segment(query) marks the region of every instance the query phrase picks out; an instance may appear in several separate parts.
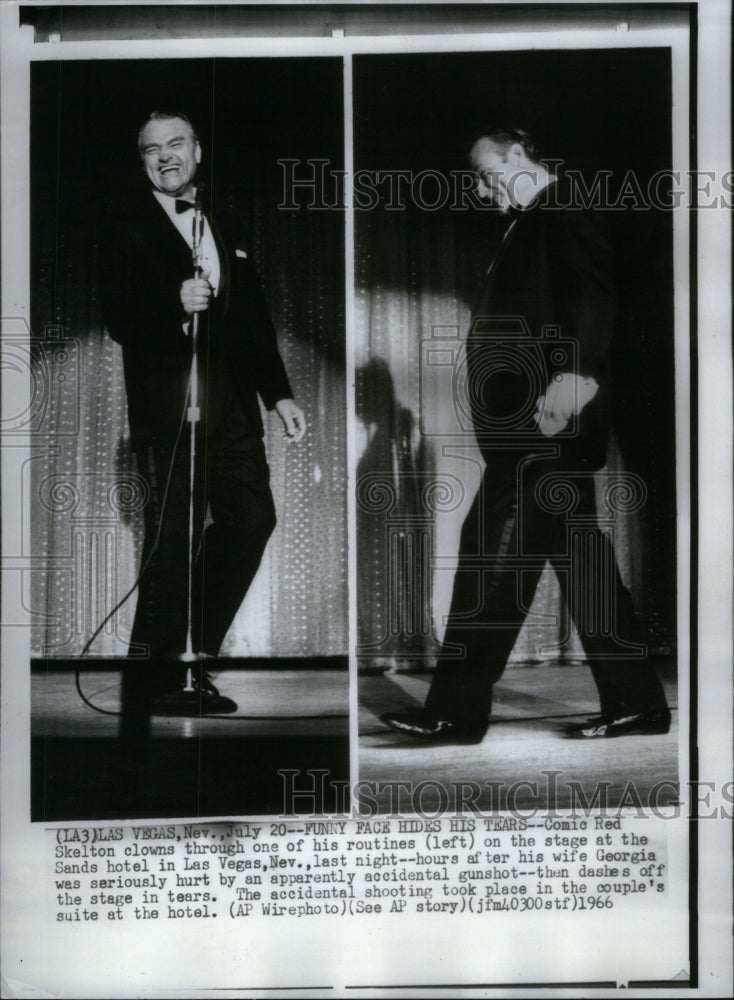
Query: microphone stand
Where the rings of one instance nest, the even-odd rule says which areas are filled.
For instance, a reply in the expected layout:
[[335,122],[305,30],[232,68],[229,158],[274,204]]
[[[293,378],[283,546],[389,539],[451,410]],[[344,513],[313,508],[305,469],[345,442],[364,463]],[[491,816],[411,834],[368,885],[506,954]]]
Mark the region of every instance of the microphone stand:
[[[189,377],[187,418],[190,426],[189,464],[188,582],[187,609],[187,631],[185,652],[178,657],[179,661],[187,664],[185,685],[182,689],[162,696],[156,700],[156,709],[163,714],[175,716],[198,717],[202,710],[202,691],[194,687],[192,665],[203,656],[194,652],[192,634],[193,612],[193,589],[195,517],[196,428],[201,418],[198,402],[198,373],[197,342],[199,330],[199,313],[194,311],[191,318],[190,329],[192,356]],[[197,197],[194,207],[192,250],[195,279],[202,275],[202,241],[204,229],[204,219],[200,202]],[[236,704],[229,699],[223,698],[217,694],[213,699],[210,695],[206,707],[207,712],[230,712],[236,709]]]
[[[194,552],[196,435],[196,428],[201,418],[200,409],[198,405],[198,369],[197,346],[199,319],[199,312],[194,312],[191,319],[190,329],[192,357],[190,369],[188,393],[189,401],[187,417],[190,427],[189,460],[189,513],[188,536],[188,580],[186,649],[180,658],[183,663],[191,664],[197,660],[197,656],[194,652],[192,634],[193,604],[193,574]],[[192,226],[192,254],[195,279],[201,277],[201,246],[204,222],[200,201],[197,199],[194,205],[194,216]],[[185,683],[183,694],[190,696],[196,693],[193,683],[192,666],[187,666]]]

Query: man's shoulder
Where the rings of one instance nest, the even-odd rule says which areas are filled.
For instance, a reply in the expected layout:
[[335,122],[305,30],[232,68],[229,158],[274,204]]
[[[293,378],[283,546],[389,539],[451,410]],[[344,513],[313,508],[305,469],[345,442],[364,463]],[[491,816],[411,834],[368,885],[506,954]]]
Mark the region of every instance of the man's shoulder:
[[551,239],[566,240],[578,240],[604,243],[609,239],[608,226],[604,214],[578,197],[577,188],[564,178],[560,178],[557,182],[549,186],[539,204],[538,216]]
[[250,259],[252,255],[252,222],[248,205],[227,194],[223,195],[214,194],[210,199],[205,198],[203,203],[205,210],[211,217],[227,249],[232,252],[239,249]]

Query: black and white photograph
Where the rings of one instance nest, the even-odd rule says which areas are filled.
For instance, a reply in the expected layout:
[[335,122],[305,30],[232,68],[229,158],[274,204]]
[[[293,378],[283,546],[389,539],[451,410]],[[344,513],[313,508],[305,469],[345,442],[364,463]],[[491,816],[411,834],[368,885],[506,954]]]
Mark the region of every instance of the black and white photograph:
[[28,473],[32,551],[39,564],[32,576],[32,815],[35,820],[150,816],[278,813],[282,797],[281,767],[323,768],[348,781],[345,388],[342,218],[338,212],[307,212],[298,202],[282,207],[288,159],[306,152],[340,165],[343,147],[341,66],[339,60],[200,60],[50,62],[33,66],[31,85],[31,195],[32,363],[40,394]]
[[727,0],[634,3],[224,0],[208,3],[9,0],[0,9],[1,424],[0,761],[3,997],[487,997],[732,996],[732,593],[731,16]]
[[[354,59],[355,172],[365,211],[356,206],[358,412],[368,440],[357,467],[361,692],[365,710],[361,757],[361,777],[451,778],[539,779],[552,767],[589,795],[602,779],[610,782],[608,796],[617,801],[631,778],[642,800],[656,782],[678,779],[678,671],[688,672],[686,621],[677,622],[678,508],[690,502],[677,494],[672,178],[672,78],[670,49],[592,50],[369,56]],[[538,805],[567,808],[573,802],[561,781]]]

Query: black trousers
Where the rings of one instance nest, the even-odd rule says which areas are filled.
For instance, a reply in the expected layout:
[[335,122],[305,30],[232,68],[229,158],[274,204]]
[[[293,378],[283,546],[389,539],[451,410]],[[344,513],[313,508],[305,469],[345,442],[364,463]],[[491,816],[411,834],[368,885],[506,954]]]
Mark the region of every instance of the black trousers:
[[582,643],[599,692],[601,713],[615,716],[667,708],[661,681],[647,660],[630,594],[621,581],[610,537],[598,527],[593,477],[582,469],[572,472],[563,457],[527,456],[513,461],[490,454],[480,489],[463,526],[448,625],[438,663],[425,705],[427,711],[436,718],[483,722],[491,711],[493,685],[501,676],[532,601],[542,571],[548,559],[553,566]]
[[[269,470],[262,440],[231,431],[219,431],[198,440],[194,496],[194,551],[192,619],[193,651],[216,655],[258,569],[265,547],[277,521],[269,481]],[[187,424],[176,448],[173,443],[153,443],[137,451],[139,470],[150,487],[150,498],[145,509],[145,531],[137,607],[128,656],[148,656],[152,659],[172,659],[185,651],[188,619],[189,437]]]

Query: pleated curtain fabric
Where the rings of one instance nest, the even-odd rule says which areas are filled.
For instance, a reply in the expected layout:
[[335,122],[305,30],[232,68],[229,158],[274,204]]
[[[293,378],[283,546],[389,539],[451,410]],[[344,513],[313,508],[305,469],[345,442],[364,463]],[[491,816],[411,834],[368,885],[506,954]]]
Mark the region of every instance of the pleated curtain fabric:
[[[471,296],[491,251],[488,222],[440,212],[357,212],[355,290],[357,652],[360,667],[430,668],[438,649],[449,604],[461,523],[478,486],[483,465],[451,383],[469,321]],[[29,425],[34,428],[32,458],[23,475],[30,497],[30,546],[35,560],[26,588],[31,615],[34,656],[76,656],[97,624],[134,582],[140,558],[145,490],[129,446],[121,353],[102,328],[96,288],[99,262],[94,227],[84,222],[34,230],[32,279],[34,304]],[[294,448],[285,443],[277,416],[266,419],[266,440],[279,523],[255,582],[226,639],[222,652],[235,656],[318,656],[347,654],[347,422],[345,370],[343,218],[338,212],[278,212],[276,191],[252,201],[247,227],[295,395],[305,408],[310,426],[306,439]],[[614,517],[615,546],[622,575],[647,620],[653,644],[663,647],[673,641],[665,580],[659,570],[654,474],[646,508]],[[547,569],[511,659],[522,662],[582,656],[553,573]],[[94,642],[95,655],[122,655],[126,649],[135,607],[134,594]],[[601,503],[607,478],[625,466],[614,441],[596,489]]]
[[[358,454],[357,485],[359,662],[362,669],[419,669],[432,666],[442,637],[449,607],[461,525],[479,486],[483,465],[459,387],[465,338],[470,320],[472,289],[491,256],[491,224],[486,217],[473,221],[448,212],[431,213],[409,208],[399,212],[379,211],[356,214],[356,325]],[[584,658],[553,571],[547,566],[513,653],[510,662],[527,663]],[[643,526],[637,514],[617,515],[614,522],[615,545],[623,578],[638,600],[645,590]],[[623,467],[618,451],[612,444],[607,468],[598,475],[597,491],[602,513],[605,482]]]
[[[78,656],[92,631],[135,581],[140,559],[145,485],[138,475],[129,443],[121,350],[103,330],[96,289],[99,261],[94,226],[65,224],[37,228],[33,246],[34,322],[31,373],[35,428],[32,460],[26,475],[30,492],[31,544],[36,563],[28,587],[32,621],[32,653],[38,657]],[[259,269],[293,390],[310,423],[307,437],[293,447],[284,440],[279,418],[272,413],[266,417],[266,441],[278,522],[258,575],[227,637],[222,652],[234,656],[343,656],[347,653],[346,528],[346,424],[343,313],[343,222],[332,213],[278,212],[276,192],[252,204],[247,224],[252,236],[252,252]],[[134,594],[94,642],[93,655],[124,655],[134,616]]]

